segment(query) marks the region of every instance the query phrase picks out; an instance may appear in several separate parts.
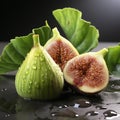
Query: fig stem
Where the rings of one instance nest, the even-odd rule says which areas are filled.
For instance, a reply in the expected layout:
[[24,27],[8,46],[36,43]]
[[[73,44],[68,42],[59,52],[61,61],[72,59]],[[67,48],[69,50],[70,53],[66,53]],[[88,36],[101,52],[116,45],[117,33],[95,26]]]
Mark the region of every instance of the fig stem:
[[104,56],[103,57],[107,54],[108,50],[107,48],[104,48],[100,50],[95,54],[100,55]]
[[37,46],[39,46],[39,35],[38,34],[34,34],[33,37],[33,41],[34,47]]
[[46,19],[45,24],[48,28],[49,26],[47,20]]
[[55,27],[53,30],[54,36],[59,36],[59,32],[57,28]]

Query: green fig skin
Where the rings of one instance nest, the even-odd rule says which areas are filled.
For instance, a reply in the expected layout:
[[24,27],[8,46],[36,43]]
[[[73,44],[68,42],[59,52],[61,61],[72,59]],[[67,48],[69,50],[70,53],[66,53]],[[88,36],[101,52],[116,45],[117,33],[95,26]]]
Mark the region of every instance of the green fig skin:
[[59,97],[62,91],[64,84],[63,73],[62,73],[60,68],[54,61],[44,48],[39,44],[38,40],[39,36],[37,35],[33,35],[34,45],[33,47],[27,55],[25,59],[21,65],[16,75],[15,80],[15,85],[18,95],[19,95],[24,98],[29,99],[50,100],[55,99]]
[[93,94],[97,93],[101,91],[105,88],[106,88],[109,82],[109,72],[106,63],[104,59],[104,57],[108,51],[106,48],[103,49],[97,52],[93,52],[85,53],[75,57],[69,61],[67,63],[63,71],[64,77],[66,81],[67,82],[77,90],[77,92],[79,91],[80,93]]

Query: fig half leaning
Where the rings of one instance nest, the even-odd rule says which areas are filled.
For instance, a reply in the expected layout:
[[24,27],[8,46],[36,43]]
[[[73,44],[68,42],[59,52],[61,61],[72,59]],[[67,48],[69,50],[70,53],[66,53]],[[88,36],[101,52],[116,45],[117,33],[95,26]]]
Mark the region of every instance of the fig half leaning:
[[104,55],[109,51],[105,48],[103,48],[103,49],[97,52],[91,52],[82,54],[73,58],[74,59],[69,60],[65,66],[63,71],[65,79],[69,84],[76,88],[77,88],[78,91],[84,93],[97,93],[104,89],[107,85],[109,80],[109,72],[106,63],[104,59]]
[[79,55],[78,51],[76,50],[72,44],[72,43],[62,36],[60,34],[57,28],[54,28],[53,31],[53,37],[47,41],[47,42],[44,47],[53,59],[60,67],[63,72],[64,67],[67,62],[68,61],[74,57],[78,55]]
[[58,66],[47,52],[39,43],[39,35],[35,35],[37,34],[33,35],[33,42],[34,44],[32,48],[21,65],[16,75],[15,80],[15,84],[17,92],[21,97],[29,99],[30,99],[49,100],[58,98],[60,95],[62,91],[64,85],[63,72],[62,72],[60,67]]

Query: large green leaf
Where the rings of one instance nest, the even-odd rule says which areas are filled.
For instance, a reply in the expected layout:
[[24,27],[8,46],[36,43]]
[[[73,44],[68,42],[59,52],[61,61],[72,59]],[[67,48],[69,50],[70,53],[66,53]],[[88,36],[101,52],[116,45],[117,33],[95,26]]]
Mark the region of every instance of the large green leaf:
[[34,34],[39,34],[40,36],[40,41],[41,45],[43,45],[44,47],[44,45],[52,36],[52,31],[50,27],[43,26],[42,29],[38,28],[35,28],[32,30]]
[[7,72],[16,70],[19,66],[20,62],[19,64],[20,60],[23,60],[23,56],[22,58],[20,54],[20,57],[17,51],[16,51],[12,44],[13,43],[8,43],[3,50],[3,51],[0,57],[0,74],[3,74]]
[[[29,52],[33,45],[32,35],[34,34],[31,33],[26,36],[16,37],[14,38],[16,39],[12,39],[11,42],[17,53],[18,52],[21,56],[25,57],[28,52]],[[14,54],[13,57],[15,57]]]
[[42,45],[46,44],[45,43],[52,35],[51,29],[47,26],[43,26],[39,28],[33,29],[33,33],[31,33],[25,36],[15,37],[15,38],[10,40],[10,41],[4,48],[0,57],[0,74],[5,74],[7,72],[13,71],[17,70],[20,65],[21,65],[27,54],[31,49],[33,45],[33,37],[32,39],[33,34],[39,34],[41,42]]
[[120,78],[120,45],[118,45],[114,46],[108,47],[108,53],[105,57],[105,60],[107,64],[110,74],[117,76],[119,76]]
[[93,25],[92,27],[91,23],[86,21],[81,18],[82,14],[81,11],[78,10],[73,8],[67,7],[69,8],[58,9],[53,11],[53,15],[63,30],[68,40],[76,47],[80,54],[81,53],[87,52],[89,51],[96,47],[98,44],[99,33],[98,29],[96,29]]

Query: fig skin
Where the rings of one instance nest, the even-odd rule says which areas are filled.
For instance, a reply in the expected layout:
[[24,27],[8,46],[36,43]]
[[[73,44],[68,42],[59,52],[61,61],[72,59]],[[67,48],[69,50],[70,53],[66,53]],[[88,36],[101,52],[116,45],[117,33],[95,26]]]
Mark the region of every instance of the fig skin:
[[108,49],[104,48],[103,49],[97,52],[91,52],[85,53],[75,57],[68,61],[64,68],[63,72],[64,76],[66,82],[73,86],[73,88],[77,89],[77,93],[79,91],[81,93],[93,94],[97,93],[101,91],[106,87],[107,87],[109,80],[109,72],[106,63],[104,59],[104,57],[108,51]]
[[44,46],[44,47],[53,59],[60,67],[63,72],[64,67],[67,62],[68,61],[74,57],[78,55],[79,55],[79,53],[76,49],[72,44],[72,43],[62,36],[60,34],[57,28],[56,27],[52,30],[53,32],[53,37],[47,41],[47,42]]
[[21,65],[15,77],[15,84],[16,90],[19,96],[23,97],[21,98],[29,99],[46,100],[51,100],[59,98],[59,97],[63,90],[64,84],[63,73],[60,68],[54,61],[44,48],[39,44],[39,35],[34,34],[33,37],[34,46],[33,47],[27,55],[25,59]]

